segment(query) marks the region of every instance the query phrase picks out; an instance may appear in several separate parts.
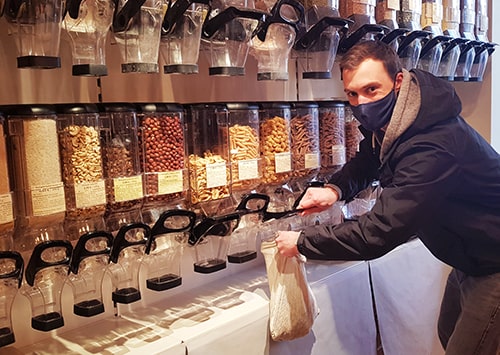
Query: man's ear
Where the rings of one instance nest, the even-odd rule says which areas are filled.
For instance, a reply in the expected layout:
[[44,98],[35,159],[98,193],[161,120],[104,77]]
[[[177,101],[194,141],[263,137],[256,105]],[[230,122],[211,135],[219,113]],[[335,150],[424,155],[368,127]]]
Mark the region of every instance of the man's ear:
[[401,87],[401,86],[403,79],[403,72],[401,71],[396,74],[395,83],[395,90],[398,91]]

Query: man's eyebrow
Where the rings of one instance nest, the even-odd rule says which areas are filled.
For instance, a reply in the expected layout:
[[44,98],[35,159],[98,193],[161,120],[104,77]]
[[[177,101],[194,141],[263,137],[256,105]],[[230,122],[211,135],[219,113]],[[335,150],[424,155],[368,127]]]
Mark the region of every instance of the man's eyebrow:
[[[362,90],[371,87],[377,87],[381,85],[382,84],[378,81],[374,81],[367,83],[360,88],[360,90]],[[345,92],[356,91],[348,88],[344,88],[344,92]]]

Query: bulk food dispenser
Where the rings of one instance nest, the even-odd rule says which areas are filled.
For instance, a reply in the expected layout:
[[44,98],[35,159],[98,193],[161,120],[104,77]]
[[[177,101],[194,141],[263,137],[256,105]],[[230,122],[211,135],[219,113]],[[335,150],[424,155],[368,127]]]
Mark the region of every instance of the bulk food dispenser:
[[106,57],[105,52],[108,34],[111,26],[115,7],[115,2],[111,0],[92,0],[88,1],[76,0],[68,0],[66,7],[67,11],[62,22],[62,26],[68,35],[71,43],[73,64],[72,69],[72,75],[77,76],[103,76],[107,75]]
[[129,304],[140,300],[141,296],[139,278],[142,261],[144,257],[146,245],[150,236],[150,227],[145,224],[136,222],[123,225],[117,232],[112,244],[109,260],[108,270],[111,276],[112,286],[112,298],[115,308],[115,314],[118,314],[117,304]]
[[145,250],[146,255],[141,267],[146,267],[146,287],[151,290],[158,291],[163,291],[182,285],[181,264],[184,248],[187,244],[188,239],[196,220],[196,214],[191,211],[180,209],[164,211],[151,229],[151,233],[146,245]]
[[199,222],[194,228],[188,241],[193,250],[194,258],[194,271],[200,273],[206,274],[215,272],[226,268],[227,264],[226,260],[230,242],[230,237],[232,233],[238,226],[240,219],[240,214],[236,213],[232,213],[214,217],[208,217]]
[[454,38],[460,37],[460,0],[443,0],[443,18],[442,25],[443,33],[450,36]]
[[291,102],[291,109],[290,131],[291,143],[291,149],[293,165],[293,177],[290,183],[292,189],[296,197],[305,189],[308,182],[316,179],[321,167],[320,156],[319,125],[319,119],[318,104],[314,102],[307,102]]
[[12,321],[12,305],[19,289],[22,283],[24,267],[24,261],[22,257],[18,252],[12,251],[0,251],[0,318],[0,347],[6,346],[15,342],[15,336],[13,332]]
[[121,69],[123,73],[158,73],[158,58],[162,23],[166,8],[166,6],[162,0],[119,0],[117,4],[113,18],[112,27],[113,36],[120,50],[122,59]]
[[105,231],[94,231],[83,234],[79,239],[72,253],[70,264],[70,273],[68,277],[68,281],[72,288],[74,300],[73,313],[79,316],[86,317],[90,317],[105,312],[102,294],[102,284],[103,280],[109,260],[111,248],[113,241],[113,236],[109,233]]
[[261,154],[263,161],[263,175],[262,184],[258,191],[270,197],[269,208],[270,211],[283,211],[289,209],[294,200],[293,194],[288,184],[292,176],[292,172],[291,131],[290,127],[291,113],[291,108],[290,103],[284,102],[261,102],[259,111]]
[[11,180],[14,193],[15,219],[14,246],[20,252],[32,250],[35,245],[45,241],[66,238],[63,228],[66,207],[64,187],[62,176],[59,151],[56,110],[52,105],[15,105],[2,107],[7,117],[8,150],[10,155]]
[[130,223],[142,221],[141,210],[143,199],[143,183],[140,160],[140,154],[138,140],[138,125],[135,105],[126,103],[107,103],[99,104],[100,116],[102,126],[101,133],[101,144],[107,201],[105,217],[106,226],[108,231],[115,232],[122,226]]
[[231,187],[233,200],[240,202],[236,209],[241,211],[241,218],[237,228],[231,234],[228,255],[228,262],[241,263],[254,259],[256,255],[256,240],[257,230],[260,220],[257,214],[246,214],[242,212],[254,211],[259,202],[265,203],[249,196],[259,187],[262,181],[262,164],[260,156],[259,113],[259,106],[255,103],[225,103],[224,107],[216,110],[217,115],[225,115],[228,123],[229,144],[228,149],[230,158],[232,182]]
[[230,160],[228,148],[229,144],[228,124],[226,115],[217,115],[215,110],[224,110],[225,106],[221,104],[209,104],[197,103],[186,106],[187,113],[186,120],[187,124],[189,181],[190,191],[190,201],[193,208],[206,216],[214,216],[222,214],[229,208],[233,207],[234,203],[231,197],[231,177]]
[[178,0],[171,2],[164,17],[162,27],[160,47],[161,56],[165,64],[164,69],[164,73],[169,74],[177,73],[184,74],[189,74],[198,73],[198,61],[202,30],[203,24],[209,11],[209,0]]
[[346,161],[345,110],[345,103],[340,100],[335,100],[331,101],[318,101],[319,125],[319,143],[320,141],[321,167],[319,177],[319,181],[328,181],[333,174],[342,168]]
[[476,17],[474,30],[477,40],[485,42],[488,42],[487,32],[489,27],[488,8],[488,0],[476,0],[476,4],[475,8],[476,12]]
[[424,42],[431,33],[428,31],[422,31],[421,25],[422,3],[420,0],[402,0],[400,3],[400,11],[397,12],[398,16],[398,24],[400,28],[408,29],[410,32],[408,33],[402,38],[397,50],[398,55],[405,69],[410,70],[417,67],[419,58],[421,53]]
[[136,103],[138,123],[139,145],[141,153],[141,169],[144,180],[144,201],[142,211],[143,221],[150,225],[154,224],[162,212],[170,209],[186,207],[188,187],[188,176],[185,150],[186,146],[184,120],[184,109],[182,105],[174,103]]
[[203,26],[202,41],[203,49],[208,56],[209,64],[209,75],[240,76],[245,74],[245,65],[251,42],[252,37],[256,28],[261,24],[265,17],[265,13],[261,11],[250,9],[241,9],[231,6],[224,9],[212,10],[209,15]]
[[18,68],[50,69],[57,68],[61,66],[59,54],[60,44],[61,25],[64,13],[65,1],[61,0],[35,0],[31,1],[23,0],[7,0],[5,4],[5,10],[4,15],[8,24],[9,33],[15,37],[18,52],[17,63]]
[[13,202],[13,194],[10,183],[8,164],[6,132],[4,121],[4,117],[2,113],[0,113],[0,212],[0,251],[12,250],[13,246],[14,219]]
[[257,61],[257,80],[288,80],[288,61],[290,53],[298,34],[303,33],[305,17],[303,5],[294,0],[278,0],[271,9],[271,13],[260,26],[256,31],[257,35],[253,38],[250,53]]
[[304,32],[296,41],[294,47],[298,60],[303,72],[301,76],[305,79],[331,79],[331,71],[336,57],[337,51],[341,38],[346,35],[350,21],[338,17],[338,10],[328,7],[319,7],[315,5],[306,10],[305,21],[307,32]]
[[26,283],[21,286],[20,293],[26,297],[30,302],[31,306],[31,324],[32,328],[40,331],[49,331],[64,326],[64,321],[62,310],[62,290],[67,278],[73,248],[70,242],[66,240],[49,240],[40,243],[35,246],[31,255],[25,271],[25,277]]
[[475,40],[476,38],[474,31],[475,27],[476,16],[475,1],[477,0],[460,0],[460,4],[461,14],[460,23],[459,27],[461,36],[464,38],[471,40]]
[[259,106],[255,103],[242,103],[232,102],[216,108],[216,116],[226,116],[219,119],[220,122],[227,122],[229,136],[227,149],[231,166],[231,181],[232,193],[234,201],[239,201],[247,194],[255,189],[261,184],[262,174],[262,165],[260,157],[259,114]]
[[65,231],[70,240],[78,240],[83,234],[97,230],[105,230],[104,217],[106,206],[106,196],[100,134],[101,129],[98,106],[91,104],[56,104],[57,118],[57,124],[59,139],[60,154],[62,166],[62,176],[65,190],[66,206]]
[[377,0],[376,4],[375,17],[377,23],[388,27],[391,31],[399,28],[397,16],[398,11],[400,11],[400,0]]

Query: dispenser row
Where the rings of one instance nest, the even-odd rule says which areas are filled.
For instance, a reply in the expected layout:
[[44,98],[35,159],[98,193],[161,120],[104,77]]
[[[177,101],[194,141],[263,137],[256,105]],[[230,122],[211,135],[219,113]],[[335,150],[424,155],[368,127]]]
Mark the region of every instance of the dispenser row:
[[409,0],[393,1],[385,0],[337,1],[327,4],[317,1],[280,0],[276,2],[259,1],[242,4],[234,1],[179,0],[166,3],[160,0],[86,1],[71,0],[67,2],[59,0],[24,2],[6,0],[3,15],[18,45],[17,68],[60,68],[59,46],[62,30],[70,40],[72,50],[73,76],[107,76],[105,56],[108,32],[119,49],[122,61],[120,70],[124,73],[159,73],[160,53],[164,74],[198,74],[199,51],[207,55],[210,75],[235,76],[245,75],[245,67],[248,53],[257,59],[257,80],[288,80],[288,59],[295,58],[299,61],[303,79],[329,79],[336,56],[341,55],[355,43],[365,40],[381,40],[394,46],[407,69],[420,68],[451,80],[482,80],[486,62],[496,46],[487,39],[488,21],[486,0],[450,1]]

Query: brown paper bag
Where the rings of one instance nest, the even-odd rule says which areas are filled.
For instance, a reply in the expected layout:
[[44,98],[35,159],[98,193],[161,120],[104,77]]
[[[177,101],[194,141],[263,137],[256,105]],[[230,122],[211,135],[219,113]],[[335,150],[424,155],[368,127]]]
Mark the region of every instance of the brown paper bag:
[[270,328],[271,338],[276,341],[280,341],[291,340],[302,337],[308,334],[312,327],[314,320],[319,312],[317,307],[315,298],[307,282],[304,261],[297,257],[287,257],[283,256],[278,252],[275,241],[264,241],[261,245],[261,251],[264,255],[270,290]]

